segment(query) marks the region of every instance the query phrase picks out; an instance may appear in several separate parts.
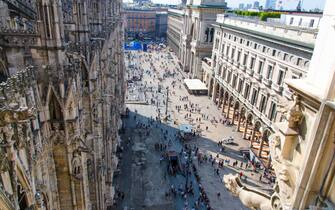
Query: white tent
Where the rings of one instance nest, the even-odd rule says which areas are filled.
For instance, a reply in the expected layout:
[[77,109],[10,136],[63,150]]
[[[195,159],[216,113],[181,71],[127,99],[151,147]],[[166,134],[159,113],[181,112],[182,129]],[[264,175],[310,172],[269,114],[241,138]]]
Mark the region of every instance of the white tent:
[[191,93],[196,94],[207,94],[207,88],[206,86],[201,80],[197,79],[184,79],[184,82],[188,91]]

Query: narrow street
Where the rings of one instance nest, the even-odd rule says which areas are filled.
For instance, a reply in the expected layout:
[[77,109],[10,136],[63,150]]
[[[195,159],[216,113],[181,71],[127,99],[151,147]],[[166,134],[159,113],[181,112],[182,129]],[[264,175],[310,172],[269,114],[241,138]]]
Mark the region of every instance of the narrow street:
[[[207,96],[195,96],[189,94],[182,83],[185,76],[180,72],[176,57],[166,48],[149,52],[129,52],[125,53],[128,80],[133,79],[132,83],[128,83],[128,92],[126,101],[129,115],[123,122],[125,130],[122,136],[122,156],[120,160],[120,174],[116,177],[117,209],[122,210],[140,209],[153,210],[166,210],[175,209],[179,210],[208,209],[220,210],[224,209],[235,210],[246,209],[237,197],[233,197],[225,188],[222,180],[223,174],[236,173],[242,174],[242,180],[248,185],[265,190],[271,190],[271,186],[260,181],[259,174],[255,173],[248,167],[247,162],[239,152],[239,148],[248,147],[248,141],[242,139],[242,134],[234,131],[234,127],[230,127],[220,123],[222,117],[220,111]],[[178,128],[179,124],[190,124],[194,129],[198,127],[199,135],[194,136],[188,142],[178,138]],[[180,168],[175,175],[169,173],[169,157],[174,152],[178,157]],[[234,144],[225,145],[225,150],[221,151],[217,143],[226,137],[234,137]]]

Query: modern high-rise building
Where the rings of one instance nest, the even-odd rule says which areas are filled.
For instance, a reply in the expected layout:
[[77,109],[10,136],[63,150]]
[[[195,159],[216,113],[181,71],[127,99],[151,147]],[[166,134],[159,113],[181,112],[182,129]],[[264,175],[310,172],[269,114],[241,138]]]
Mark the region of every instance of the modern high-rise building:
[[239,10],[244,10],[245,6],[244,3],[240,3],[239,6]]
[[253,9],[259,9],[260,5],[259,1],[255,1],[253,4]]
[[265,7],[265,9],[272,9],[272,10],[276,9],[277,0],[266,0]]

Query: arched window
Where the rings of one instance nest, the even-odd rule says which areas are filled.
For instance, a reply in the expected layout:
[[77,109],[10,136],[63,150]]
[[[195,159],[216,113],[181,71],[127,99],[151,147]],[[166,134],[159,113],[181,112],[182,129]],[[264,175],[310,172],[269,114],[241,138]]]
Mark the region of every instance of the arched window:
[[209,28],[206,28],[205,33],[205,42],[208,42],[209,38]]
[[210,33],[210,42],[213,42],[214,34],[214,28],[211,28]]

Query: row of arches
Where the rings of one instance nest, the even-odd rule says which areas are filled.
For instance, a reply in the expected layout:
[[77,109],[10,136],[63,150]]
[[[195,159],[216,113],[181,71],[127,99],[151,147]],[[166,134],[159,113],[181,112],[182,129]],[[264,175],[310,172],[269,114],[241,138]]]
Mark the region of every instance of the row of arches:
[[243,138],[250,142],[250,147],[255,156],[260,160],[265,167],[269,168],[271,164],[271,160],[269,148],[269,137],[272,133],[271,128],[267,126],[250,110],[229,91],[217,82],[208,74],[206,83],[208,87],[208,94],[221,111],[223,115],[226,119],[229,119],[230,123],[236,126],[236,130],[243,133]]

